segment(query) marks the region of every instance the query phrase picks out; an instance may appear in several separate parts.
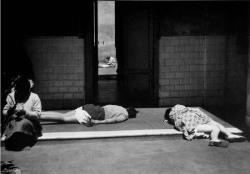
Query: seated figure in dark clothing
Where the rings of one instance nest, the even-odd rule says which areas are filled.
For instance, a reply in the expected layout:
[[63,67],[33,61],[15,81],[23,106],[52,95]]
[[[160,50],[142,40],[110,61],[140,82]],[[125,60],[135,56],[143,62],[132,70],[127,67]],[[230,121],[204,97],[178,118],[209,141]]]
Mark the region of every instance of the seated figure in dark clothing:
[[28,79],[24,78],[20,78],[16,83],[14,91],[9,94],[6,99],[6,104],[3,109],[3,115],[5,118],[6,128],[2,136],[5,137],[5,146],[7,150],[21,150],[26,147],[30,147],[34,145],[38,137],[42,135],[41,130],[42,132],[42,127],[41,127],[39,119],[42,107],[40,99],[38,95],[30,91],[31,85]]

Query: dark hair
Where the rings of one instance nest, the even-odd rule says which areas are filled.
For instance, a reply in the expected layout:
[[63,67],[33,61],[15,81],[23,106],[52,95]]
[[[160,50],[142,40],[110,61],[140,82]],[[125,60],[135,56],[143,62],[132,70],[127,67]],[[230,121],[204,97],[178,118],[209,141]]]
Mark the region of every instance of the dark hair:
[[15,87],[15,90],[18,92],[29,92],[30,90],[31,85],[30,84],[29,80],[26,78],[21,77],[21,78],[17,80]]
[[136,109],[131,106],[128,108],[126,108],[126,109],[128,113],[128,117],[131,118],[136,118],[136,115],[138,112]]
[[168,110],[167,108],[164,116],[164,119],[168,121],[169,124],[173,124],[173,122],[171,118],[169,116],[170,113],[172,108],[168,108]]

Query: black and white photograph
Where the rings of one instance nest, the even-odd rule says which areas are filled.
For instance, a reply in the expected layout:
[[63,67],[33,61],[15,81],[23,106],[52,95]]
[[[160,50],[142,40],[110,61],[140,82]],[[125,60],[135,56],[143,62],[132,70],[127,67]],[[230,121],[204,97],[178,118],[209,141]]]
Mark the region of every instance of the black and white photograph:
[[245,174],[250,172],[250,78],[250,1],[246,0],[193,0],[71,0],[1,0],[1,49],[1,164],[1,174]]

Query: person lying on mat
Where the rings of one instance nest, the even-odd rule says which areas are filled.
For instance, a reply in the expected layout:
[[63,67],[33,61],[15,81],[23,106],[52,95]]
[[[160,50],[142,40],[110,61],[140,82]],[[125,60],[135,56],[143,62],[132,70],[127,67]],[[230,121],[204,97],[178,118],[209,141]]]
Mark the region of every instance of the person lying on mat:
[[[166,110],[165,115],[165,120],[169,123],[175,126],[176,129],[183,132],[184,138],[188,140],[192,140],[194,137],[200,133],[209,133],[210,135],[210,139],[209,146],[226,147],[228,147],[230,141],[231,142],[244,142],[246,138],[242,136],[232,134],[222,125],[220,123],[216,122],[198,108],[192,108],[177,104],[173,107]],[[227,141],[218,139],[220,131],[224,134]]]
[[130,118],[135,118],[138,111],[137,111],[132,107],[126,108],[116,105],[106,105],[102,107],[100,106],[96,106],[92,104],[87,104],[74,110],[70,111],[66,113],[62,113],[51,111],[45,111],[41,112],[41,115],[40,120],[45,121],[55,121],[61,123],[75,123],[86,124],[88,127],[93,125],[94,124],[100,124],[119,123],[125,121]]

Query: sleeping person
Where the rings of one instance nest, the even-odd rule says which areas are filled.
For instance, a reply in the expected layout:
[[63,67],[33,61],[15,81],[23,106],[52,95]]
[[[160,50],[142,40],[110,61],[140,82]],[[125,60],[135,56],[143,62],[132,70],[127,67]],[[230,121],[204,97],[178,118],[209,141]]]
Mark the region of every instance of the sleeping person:
[[[230,141],[231,142],[241,142],[245,141],[245,137],[233,134],[227,130],[224,126],[217,122],[216,122],[198,108],[185,107],[185,106],[177,104],[173,107],[166,110],[165,116],[165,120],[169,123],[175,126],[176,129],[183,132],[184,138],[188,140],[192,140],[196,136],[203,136],[203,133],[207,133],[210,135],[210,139],[209,146],[226,147],[228,147]],[[227,141],[218,139],[219,133],[223,133],[225,136]]]
[[92,104],[87,104],[85,105],[80,107],[74,110],[64,113],[57,112],[53,111],[45,111],[41,112],[41,115],[40,120],[45,121],[53,121],[61,123],[77,123],[84,124],[89,127],[95,124],[102,124],[119,123],[125,121],[130,118],[135,118],[138,111],[136,111],[133,107],[125,108],[121,106],[115,105],[106,105],[102,107],[100,106],[96,106]]

